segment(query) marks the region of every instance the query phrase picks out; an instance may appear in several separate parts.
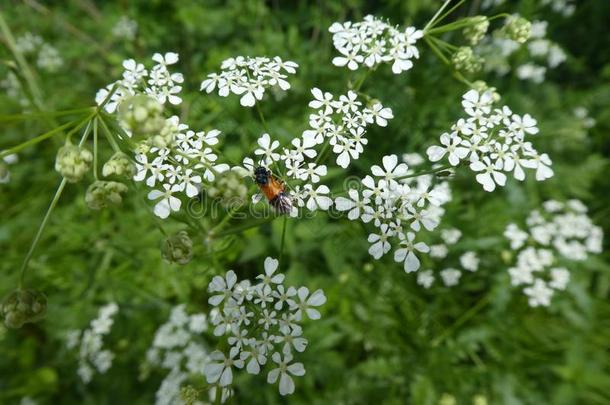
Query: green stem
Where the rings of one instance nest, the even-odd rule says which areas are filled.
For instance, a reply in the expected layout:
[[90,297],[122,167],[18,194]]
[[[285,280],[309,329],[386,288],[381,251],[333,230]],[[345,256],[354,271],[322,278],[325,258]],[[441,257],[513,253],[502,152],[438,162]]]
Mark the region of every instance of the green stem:
[[[437,25],[439,23],[454,11],[462,5],[465,1],[466,0],[460,0],[459,2],[446,12],[437,19],[434,23],[434,25]],[[431,29],[427,31],[429,32],[433,31]],[[433,27],[428,27],[431,28]]]
[[287,226],[287,221],[288,217],[286,214],[283,219],[283,225],[281,239],[280,247],[280,251],[278,261],[279,262],[278,266],[281,266],[282,260],[285,244],[285,238]]
[[[35,77],[26,60],[16,46],[16,43],[11,31],[3,16],[2,12],[0,12],[0,31],[3,35],[9,49],[13,55],[28,86],[35,108],[41,112],[47,109],[46,108],[43,102],[43,97],[42,92],[35,78]],[[52,118],[47,118],[48,122],[53,128],[58,127],[58,123]]]
[[93,169],[94,177],[97,182],[98,178],[98,118],[96,117],[93,121],[93,147],[94,151],[93,156]]
[[[0,158],[4,157],[11,154],[18,152],[30,146],[34,145],[55,135],[59,133],[63,133],[63,130],[68,128],[73,125],[74,125],[74,121],[67,123],[62,125],[50,131],[31,139],[13,147],[0,152]],[[86,122],[91,117],[88,117],[79,123],[79,125]]]
[[431,27],[435,24],[436,20],[443,11],[449,4],[452,0],[446,0],[443,4],[426,25],[423,30],[425,35],[428,30]]
[[272,216],[264,219],[239,226],[217,233],[215,236],[224,236],[239,233],[252,228],[258,227],[267,223],[271,222],[279,216]]
[[[20,274],[19,288],[22,289],[24,285],[25,276],[26,270],[31,259],[35,249],[50,218],[51,214],[58,202],[65,187],[67,181],[64,177],[59,185],[42,221],[22,264]],[[79,147],[84,144],[89,134],[91,127],[90,123],[88,124],[79,143]]]
[[449,165],[447,165],[441,167],[424,171],[398,177],[393,180],[397,180],[396,181],[405,179],[409,178],[418,177],[424,175],[432,174],[447,170],[453,167]]
[[431,342],[431,346],[434,347],[438,346],[445,339],[455,330],[470,319],[486,306],[490,302],[491,298],[491,294],[488,293],[484,296],[472,307],[468,310],[450,326],[443,331],[440,335]]
[[58,117],[68,115],[72,115],[81,114],[92,110],[91,106],[86,108],[82,108],[67,110],[44,112],[30,113],[22,114],[4,115],[0,114],[0,122],[6,123],[30,120],[43,117]]
[[213,236],[217,235],[220,230],[224,228],[224,227],[232,218],[234,214],[242,208],[242,204],[240,202],[239,204],[231,209],[215,227],[211,229],[208,235]]

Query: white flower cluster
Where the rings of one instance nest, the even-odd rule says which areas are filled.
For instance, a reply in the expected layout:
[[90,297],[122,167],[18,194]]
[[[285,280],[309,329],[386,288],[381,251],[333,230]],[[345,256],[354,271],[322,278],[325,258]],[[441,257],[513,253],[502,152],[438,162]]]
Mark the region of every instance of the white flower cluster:
[[[459,284],[461,278],[464,271],[473,272],[478,271],[480,260],[476,252],[472,251],[465,251],[459,257],[459,263],[462,268],[450,267],[446,267],[438,273],[443,283],[447,287],[451,287]],[[440,261],[447,258],[449,254],[448,246],[456,244],[460,238],[462,234],[458,229],[451,228],[449,229],[443,229],[440,234],[443,243],[436,244],[430,246],[430,257]],[[431,287],[436,279],[433,269],[423,270],[418,272],[417,283],[427,289]]]
[[136,36],[138,27],[138,23],[126,16],[122,16],[115,24],[112,28],[111,32],[114,37],[129,40],[133,40]]
[[602,253],[603,230],[599,227],[594,225],[587,215],[587,207],[578,200],[570,200],[564,203],[550,199],[543,204],[544,211],[535,210],[530,213],[526,221],[528,231],[524,231],[513,223],[509,224],[504,233],[505,237],[510,241],[511,249],[518,251],[516,265],[508,269],[512,285],[516,286],[525,285],[523,291],[528,298],[529,305],[533,307],[549,305],[555,290],[565,290],[570,278],[570,271],[562,265],[562,258],[571,261],[582,261],[587,259],[589,253]]
[[440,138],[441,146],[435,145],[427,149],[428,158],[433,162],[437,162],[446,157],[451,166],[456,166],[463,161],[469,162],[470,169],[477,173],[476,180],[483,186],[484,190],[491,192],[498,186],[505,186],[507,178],[506,173],[512,172],[515,179],[521,181],[525,179],[525,168],[535,170],[536,180],[542,181],[553,176],[552,163],[547,153],[539,154],[529,141],[526,141],[526,135],[534,135],[538,133],[537,121],[528,114],[522,116],[513,113],[509,107],[493,108],[494,99],[491,92],[481,92],[471,90],[463,95],[462,105],[468,117],[459,119],[451,128],[451,133],[443,133]]
[[203,313],[187,314],[184,305],[178,305],[172,309],[169,320],[156,331],[153,342],[146,355],[147,364],[169,370],[156,393],[155,405],[176,405],[184,403],[180,396],[181,385],[192,375],[202,376],[209,357],[207,348],[198,335],[208,330],[208,324],[207,315]]
[[413,27],[408,27],[403,30],[392,26],[382,20],[368,14],[362,22],[333,23],[328,30],[333,34],[333,45],[341,55],[332,59],[332,63],[337,66],[346,66],[351,70],[356,70],[361,64],[372,69],[382,63],[392,63],[392,70],[394,74],[399,74],[412,68],[413,64],[412,59],[419,58],[419,51],[415,45],[418,39],[423,38],[423,32]]
[[26,32],[21,36],[15,39],[15,46],[18,52],[24,55],[32,55],[36,57],[36,64],[41,69],[50,72],[55,72],[62,66],[64,62],[58,50],[54,47],[44,41],[41,37],[30,32]]
[[[182,203],[176,195],[181,193],[189,197],[197,195],[204,181],[213,182],[217,175],[229,169],[229,165],[216,163],[218,156],[211,148],[219,142],[220,131],[216,130],[194,132],[185,124],[180,122],[177,116],[169,117],[153,136],[145,143],[141,144],[135,155],[136,167],[135,181],[145,181],[148,187],[155,188],[147,194],[149,199],[155,201],[154,213],[161,218],[167,218],[171,213],[180,210]],[[161,104],[170,103],[178,106],[183,100],[178,96],[182,88],[177,84],[183,82],[182,73],[169,73],[168,66],[178,62],[178,54],[169,52],[164,55],[157,53],[152,58],[156,63],[149,73],[143,65],[132,59],[123,62],[124,71],[122,79],[97,92],[96,101],[100,104],[110,95],[110,101],[103,107],[110,113],[120,110],[121,103],[133,100],[133,96],[144,94],[154,98]],[[126,133],[130,135],[128,128],[124,128]],[[110,92],[114,87],[115,91],[111,96]],[[144,115],[148,112],[142,108]]]
[[291,87],[286,74],[295,74],[299,64],[291,61],[284,61],[277,55],[273,59],[266,57],[247,57],[240,56],[224,60],[221,65],[222,70],[220,74],[215,73],[209,74],[201,84],[201,90],[209,94],[217,88],[219,96],[226,97],[232,93],[241,96],[240,105],[251,108],[258,101],[262,100],[266,89],[276,86],[285,91]]
[[178,63],[179,57],[177,53],[169,52],[163,55],[159,53],[154,53],[152,60],[156,63],[149,72],[142,63],[137,63],[134,59],[130,59],[123,61],[122,65],[125,70],[122,75],[122,79],[110,84],[97,92],[95,99],[98,104],[104,102],[113,88],[117,87],[104,107],[107,112],[111,113],[115,112],[120,103],[127,98],[139,94],[146,94],[154,98],[161,104],[169,103],[175,105],[181,104],[182,100],[178,95],[182,89],[181,85],[185,79],[181,73],[172,73],[168,70],[168,66]]
[[358,99],[358,95],[350,90],[347,94],[336,97],[328,92],[324,92],[317,88],[313,88],[311,92],[314,98],[308,105],[317,111],[309,116],[310,129],[303,132],[303,139],[309,143],[320,144],[327,142],[332,146],[333,152],[337,155],[336,164],[346,169],[352,160],[357,160],[364,150],[364,146],[368,144],[368,140],[365,136],[368,125],[375,124],[385,128],[388,121],[394,117],[391,109],[376,101],[371,106],[366,106]]
[[92,380],[93,375],[96,371],[103,374],[111,367],[114,355],[109,349],[103,349],[103,337],[109,334],[114,321],[113,317],[115,316],[119,308],[116,303],[112,302],[100,308],[97,318],[91,321],[89,329],[83,331],[75,330],[68,332],[66,340],[66,345],[68,349],[73,349],[79,346],[79,366],[77,372],[82,381],[86,384]]
[[135,157],[136,161],[136,173],[133,180],[140,181],[146,181],[147,186],[154,188],[148,195],[148,199],[155,201],[154,213],[161,218],[167,218],[172,212],[180,210],[182,203],[176,194],[183,194],[190,198],[198,194],[204,181],[210,182],[214,181],[217,175],[229,169],[229,165],[216,163],[218,156],[210,147],[217,144],[220,131],[215,130],[195,132],[189,129],[187,125],[180,123],[177,115],[167,119],[164,131],[165,135],[170,135],[170,142],[164,147],[151,147],[147,153],[137,153]]
[[[297,207],[306,207],[312,211],[319,209],[326,210],[332,205],[332,200],[329,196],[331,190],[325,185],[316,185],[327,173],[327,165],[317,164],[318,151],[314,148],[327,142],[337,156],[336,163],[343,168],[347,168],[351,161],[359,158],[368,142],[365,136],[367,127],[372,124],[386,126],[388,120],[393,118],[392,110],[377,102],[368,107],[364,106],[355,92],[351,91],[337,98],[328,92],[324,92],[315,87],[311,91],[314,98],[308,105],[317,111],[309,116],[310,129],[304,131],[301,137],[293,139],[290,147],[280,150],[280,141],[274,140],[267,134],[263,134],[258,140],[258,148],[253,152],[257,157],[257,163],[251,158],[245,158],[242,167],[233,168],[244,176],[253,176],[256,164],[269,168],[282,164],[281,174],[299,184],[290,189],[291,198]],[[294,206],[291,215],[296,215],[297,211]]]
[[302,328],[300,324],[306,318],[317,320],[321,316],[316,308],[327,302],[323,291],[319,289],[310,294],[308,287],[284,287],[284,274],[275,273],[279,264],[277,260],[267,256],[264,263],[264,274],[257,276],[259,282],[253,286],[248,280],[238,282],[236,274],[232,271],[228,271],[225,277],[215,276],[209,285],[208,289],[211,295],[208,302],[216,308],[210,313],[210,321],[214,326],[213,335],[226,337],[229,348],[227,353],[216,351],[210,354],[210,363],[203,369],[208,383],[228,388],[233,380],[233,369],[245,368],[249,374],[259,374],[270,358],[274,364],[267,375],[267,383],[274,384],[279,381],[279,391],[281,395],[293,394],[295,387],[292,376],[304,376],[305,370],[302,363],[293,362],[294,354],[302,352],[306,349],[308,342],[302,335]]
[[430,175],[416,176],[405,163],[399,163],[396,155],[383,156],[382,166],[375,165],[371,167],[372,176],[368,175],[361,180],[362,189],[351,188],[348,192],[348,197],[336,197],[335,207],[340,211],[346,211],[350,220],[360,220],[365,223],[372,223],[378,231],[369,235],[368,240],[371,245],[368,252],[377,260],[392,249],[391,241],[395,241],[398,247],[394,250],[394,261],[403,263],[404,270],[408,273],[418,270],[421,265],[416,253],[428,253],[430,249],[424,242],[415,242],[416,233],[424,229],[431,231],[437,227],[444,212],[441,206],[451,200],[450,190],[447,182],[434,183],[434,177]]

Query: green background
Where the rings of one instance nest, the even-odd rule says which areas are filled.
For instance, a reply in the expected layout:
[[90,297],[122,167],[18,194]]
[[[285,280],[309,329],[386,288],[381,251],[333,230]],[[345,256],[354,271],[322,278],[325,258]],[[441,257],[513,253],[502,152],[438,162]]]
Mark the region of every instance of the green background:
[[[265,384],[266,375],[237,374],[234,403],[362,404],[379,403],[437,404],[443,394],[451,394],[459,404],[470,404],[475,395],[484,395],[490,404],[610,404],[610,302],[610,269],[607,252],[571,266],[572,279],[566,293],[555,295],[551,308],[531,309],[520,291],[510,287],[502,232],[509,222],[519,222],[545,199],[579,198],[589,207],[592,220],[610,234],[610,137],[610,66],[609,1],[581,0],[574,15],[566,18],[533,1],[523,0],[496,9],[549,21],[548,36],[564,48],[569,60],[549,72],[543,85],[520,81],[514,76],[475,75],[496,87],[507,105],[520,114],[529,113],[538,120],[541,132],[534,144],[553,158],[555,177],[541,184],[530,177],[523,184],[510,179],[506,187],[487,194],[469,173],[459,173],[452,181],[453,197],[442,225],[458,227],[465,235],[456,248],[477,250],[482,259],[480,270],[452,289],[437,286],[425,291],[388,256],[376,262],[367,254],[366,230],[358,223],[319,214],[312,218],[288,221],[283,265],[289,284],[323,288],[328,298],[322,320],[304,325],[309,349],[299,357],[308,373],[296,381],[296,394],[281,399],[275,386]],[[27,395],[42,403],[151,403],[165,372],[155,370],[147,380],[138,379],[139,369],[157,327],[164,322],[173,304],[187,303],[190,310],[207,312],[207,284],[212,276],[233,268],[241,277],[255,277],[266,256],[278,256],[282,224],[280,220],[211,242],[195,234],[195,259],[183,267],[162,262],[159,247],[162,238],[142,189],[131,189],[120,208],[97,212],[88,209],[83,198],[92,176],[66,189],[30,265],[27,286],[44,291],[50,300],[46,319],[18,330],[0,329],[0,403],[14,404]],[[95,91],[121,75],[121,60],[131,58],[147,63],[154,52],[176,51],[181,55],[177,70],[185,74],[184,104],[176,111],[193,128],[222,130],[224,158],[236,161],[251,153],[256,139],[264,130],[254,110],[240,107],[237,97],[222,98],[197,92],[204,75],[217,71],[222,60],[235,55],[278,55],[301,65],[288,93],[267,95],[261,106],[273,136],[286,143],[307,128],[309,89],[315,86],[339,95],[347,91],[347,82],[359,76],[329,63],[335,54],[327,28],[335,21],[358,20],[369,13],[390,19],[391,23],[423,27],[440,5],[440,1],[412,0],[366,1],[187,1],[71,1],[43,3],[4,1],[0,8],[15,36],[33,31],[60,50],[65,65],[56,73],[35,72],[48,111],[92,106]],[[395,116],[387,128],[371,128],[367,152],[346,171],[330,171],[330,183],[339,186],[350,176],[362,177],[388,153],[424,152],[461,115],[460,96],[467,90],[421,41],[418,46],[422,55],[410,72],[393,76],[388,65],[381,66],[366,82],[361,90],[392,108]],[[64,140],[57,137],[21,152],[19,163],[11,166],[12,182],[0,186],[0,295],[4,295],[17,288],[19,267],[61,177],[53,169],[55,153]],[[121,307],[107,345],[117,354],[112,368],[85,387],[78,378],[76,354],[65,349],[63,337],[67,330],[85,328],[100,306],[113,299]],[[29,119],[19,123],[0,123],[0,150],[52,129],[44,119]],[[139,22],[135,41],[116,40],[109,32],[122,14]],[[571,112],[580,105],[587,108],[597,124],[587,131]],[[6,94],[0,94],[0,114],[20,114],[22,108]],[[479,1],[469,1],[450,18],[479,13]],[[12,55],[4,45],[0,50],[3,78],[11,65]],[[167,231],[183,229],[183,224],[171,220],[163,225]],[[454,44],[464,43],[459,32],[445,38]],[[112,153],[106,145],[102,157]]]

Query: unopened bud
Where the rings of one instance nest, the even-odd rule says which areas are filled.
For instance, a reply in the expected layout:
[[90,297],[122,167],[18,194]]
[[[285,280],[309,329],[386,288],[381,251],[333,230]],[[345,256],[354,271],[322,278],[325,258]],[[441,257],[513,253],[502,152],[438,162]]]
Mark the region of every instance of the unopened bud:
[[9,294],[4,300],[0,308],[0,312],[4,318],[5,325],[10,328],[19,328],[24,324],[30,322],[35,322],[44,318],[47,308],[47,300],[45,295],[41,292],[28,289],[24,290],[20,289]]
[[193,252],[192,253],[193,243],[186,231],[180,231],[175,234],[168,237],[162,242],[161,250],[162,256],[165,260],[171,263],[177,263],[183,265],[189,263],[192,258]]
[[120,205],[122,202],[122,198],[121,194],[126,192],[129,189],[123,183],[111,181],[96,181],[88,187],[85,198],[87,205],[90,209],[97,210],[111,206]]
[[135,167],[133,163],[125,153],[121,152],[116,152],[104,165],[102,169],[102,174],[104,177],[113,176],[117,176],[121,177],[130,178],[135,174]]
[[55,168],[67,181],[72,183],[80,181],[89,169],[93,156],[89,150],[72,144],[68,142],[59,149],[56,157]]
[[246,202],[248,189],[240,176],[236,173],[232,171],[226,171],[219,175],[214,182],[206,190],[209,197],[217,199],[221,202],[222,205],[226,207],[236,203],[242,203]]
[[530,38],[531,32],[531,28],[532,24],[524,18],[519,16],[512,16],[507,18],[505,25],[502,29],[502,31],[506,37],[510,39],[519,43],[524,43]]
[[470,43],[473,46],[479,43],[481,39],[485,36],[489,27],[489,20],[484,16],[475,16],[470,18],[472,24],[463,29],[463,33],[466,38]]
[[127,98],[121,103],[118,110],[118,117],[122,126],[130,131],[134,137],[147,137],[158,134],[162,129],[166,120],[162,117],[163,107],[155,98],[141,94]]
[[481,69],[483,64],[483,59],[480,57],[474,54],[472,47],[461,47],[452,55],[452,62],[456,70],[462,71],[470,73],[475,73]]

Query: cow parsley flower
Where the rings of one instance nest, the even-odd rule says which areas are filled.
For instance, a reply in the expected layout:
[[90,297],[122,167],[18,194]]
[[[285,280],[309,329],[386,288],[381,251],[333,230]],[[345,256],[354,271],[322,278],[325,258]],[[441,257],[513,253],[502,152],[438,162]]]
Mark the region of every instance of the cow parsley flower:
[[[170,72],[169,67],[176,64],[179,59],[179,54],[172,52],[154,54],[152,58],[156,64],[148,71],[143,64],[131,59],[123,61],[124,72],[121,79],[99,91],[96,100],[99,104],[107,98],[111,89],[115,91],[104,108],[110,113],[117,113],[124,132],[116,136],[140,141],[134,151],[136,164],[133,179],[138,182],[144,182],[152,189],[148,194],[148,199],[155,203],[153,212],[161,218],[167,218],[171,213],[179,211],[183,205],[180,195],[191,198],[199,194],[200,190],[215,180],[217,176],[230,168],[227,164],[217,162],[219,157],[212,148],[218,146],[220,131],[214,129],[207,131],[196,131],[191,129],[176,116],[163,118],[162,106],[168,104],[179,105],[182,101],[180,94],[183,74]],[[118,168],[104,165],[104,175],[118,174]]]
[[245,107],[253,107],[256,102],[261,100],[268,88],[277,87],[285,91],[291,88],[287,74],[295,74],[299,64],[291,61],[283,61],[278,55],[272,59],[267,57],[248,57],[238,56],[224,60],[221,65],[222,70],[220,74],[215,73],[209,74],[201,84],[201,90],[209,94],[217,89],[219,96],[226,97],[231,93],[241,96],[240,104]]
[[279,391],[281,395],[294,393],[294,382],[292,377],[305,375],[305,370],[302,363],[292,363],[293,355],[305,351],[308,342],[302,335],[301,321],[306,318],[314,320],[320,319],[321,315],[317,308],[327,301],[322,289],[311,293],[307,287],[287,287],[283,284],[285,275],[277,272],[279,261],[268,256],[264,262],[264,273],[257,277],[258,283],[253,285],[247,280],[238,281],[236,274],[231,270],[223,277],[215,275],[208,288],[211,295],[208,301],[214,308],[210,321],[215,326],[213,334],[227,340],[229,354],[219,351],[212,353],[211,362],[204,370],[208,382],[227,387],[233,382],[233,368],[239,369],[244,368],[249,374],[259,374],[264,366],[272,360],[277,366],[269,371],[267,379],[271,385],[279,381]]
[[212,360],[207,344],[201,337],[200,334],[207,331],[209,327],[208,316],[203,313],[188,314],[184,305],[179,305],[172,308],[168,321],[161,325],[157,330],[151,345],[146,354],[146,361],[142,366],[143,371],[149,370],[153,366],[167,371],[167,373],[155,395],[155,405],[167,405],[181,403],[180,396],[180,391],[183,384],[190,376],[196,376],[203,377]]
[[590,253],[601,253],[603,233],[601,228],[593,224],[591,220],[586,214],[587,209],[579,200],[569,200],[565,202],[550,200],[543,203],[543,211],[533,210],[526,219],[527,231],[522,230],[515,224],[509,224],[506,229],[504,235],[510,242],[511,249],[517,251],[517,259],[515,265],[507,269],[513,286],[524,286],[523,291],[528,298],[529,306],[549,306],[555,291],[566,290],[570,277],[570,271],[565,267],[560,266],[564,259],[571,261],[584,261]]
[[394,247],[394,260],[403,264],[403,268],[407,273],[417,271],[421,265],[418,255],[429,252],[430,248],[426,243],[416,240],[416,234],[424,229],[430,231],[437,227],[444,212],[441,206],[452,199],[446,182],[433,184],[433,176],[411,176],[411,171],[406,163],[399,163],[397,155],[389,155],[382,158],[382,164],[372,166],[371,171],[373,176],[368,175],[361,180],[361,189],[351,187],[347,192],[347,196],[339,196],[335,198],[335,206],[340,211],[347,212],[349,220],[359,220],[365,223],[371,223],[376,229],[367,236],[370,244],[369,253],[376,259],[380,259]]
[[539,132],[536,120],[528,114],[522,116],[513,113],[508,106],[493,109],[494,99],[490,91],[481,92],[472,89],[463,95],[462,105],[467,116],[457,121],[451,128],[451,133],[441,134],[441,146],[435,145],[428,147],[427,152],[430,161],[437,162],[447,156],[450,165],[457,166],[467,161],[470,169],[476,173],[476,180],[483,186],[484,190],[491,192],[498,186],[505,186],[508,173],[512,173],[513,177],[520,181],[525,179],[525,168],[534,170],[536,180],[543,181],[553,176],[552,163],[547,153],[540,154],[526,138]]
[[302,135],[304,140],[315,145],[328,142],[336,156],[336,164],[343,168],[347,168],[352,160],[357,160],[364,150],[364,146],[368,144],[368,140],[365,136],[367,128],[370,124],[375,123],[380,126],[386,126],[388,120],[393,118],[392,110],[378,102],[373,102],[370,106],[365,106],[356,93],[352,91],[337,97],[327,92],[323,92],[317,88],[313,88],[311,92],[314,98],[308,105],[316,110],[309,118],[310,129],[304,131]]
[[383,21],[371,15],[367,15],[362,22],[333,23],[329,29],[333,36],[333,44],[335,48],[341,55],[333,58],[332,63],[338,67],[346,66],[351,70],[356,70],[362,65],[372,69],[382,63],[392,63],[392,70],[393,74],[399,74],[412,68],[413,64],[412,59],[419,59],[419,51],[415,45],[418,39],[423,38],[423,32],[413,27],[408,27],[404,30],[398,27],[394,27]]
[[70,349],[78,348],[79,364],[77,373],[83,382],[87,384],[91,381],[96,371],[101,374],[106,373],[111,366],[115,355],[109,350],[103,348],[103,338],[110,333],[114,321],[114,317],[119,309],[117,303],[109,303],[98,310],[98,317],[92,320],[89,328],[82,331],[76,330],[69,331],[66,337],[66,346]]

